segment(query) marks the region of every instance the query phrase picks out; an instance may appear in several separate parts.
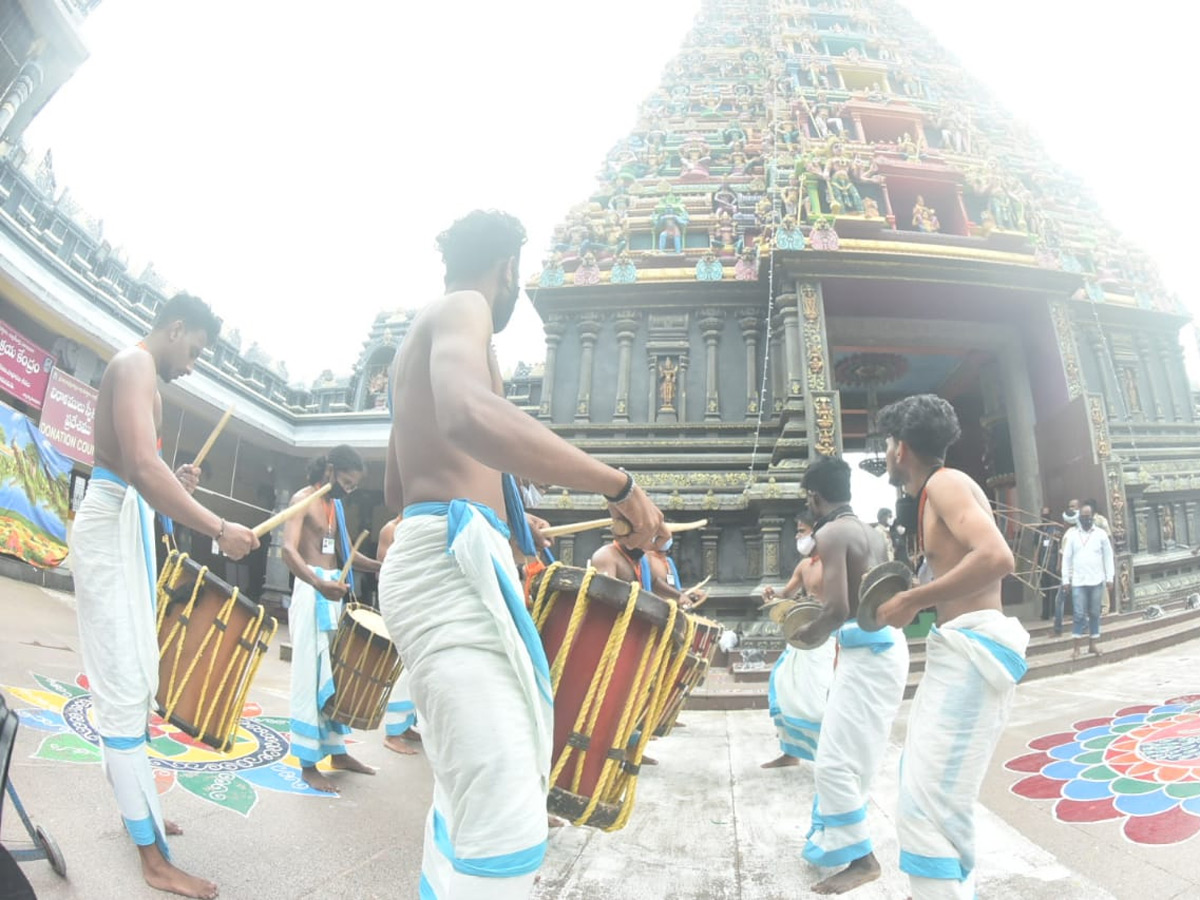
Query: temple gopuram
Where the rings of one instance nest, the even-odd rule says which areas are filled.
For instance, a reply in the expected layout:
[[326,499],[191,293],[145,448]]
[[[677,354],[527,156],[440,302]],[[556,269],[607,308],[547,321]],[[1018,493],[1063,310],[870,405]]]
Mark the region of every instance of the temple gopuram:
[[[797,559],[791,538],[804,466],[818,454],[862,453],[864,469],[881,475],[885,439],[873,429],[875,411],[903,395],[933,391],[954,403],[964,430],[947,463],[970,473],[991,497],[1020,559],[1034,556],[1032,524],[1044,504],[1060,512],[1070,498],[1096,498],[1112,529],[1121,609],[1165,602],[1194,589],[1199,565],[1188,548],[1200,542],[1200,428],[1180,342],[1189,314],[1162,286],[1151,261],[1105,222],[1085,187],[1045,155],[1036,141],[897,4],[883,0],[706,0],[684,46],[640,109],[638,125],[604,159],[596,192],[568,211],[528,292],[545,324],[546,365],[509,383],[514,399],[568,440],[631,471],[673,520],[709,519],[707,529],[678,536],[674,550],[685,583],[713,577],[710,610],[728,622],[754,619],[760,586],[785,581]],[[539,510],[556,521],[595,516],[602,499],[551,488]],[[1037,583],[1014,577],[1004,596],[1014,612],[1031,613]],[[560,543],[560,557],[582,565],[603,537],[593,532]]]

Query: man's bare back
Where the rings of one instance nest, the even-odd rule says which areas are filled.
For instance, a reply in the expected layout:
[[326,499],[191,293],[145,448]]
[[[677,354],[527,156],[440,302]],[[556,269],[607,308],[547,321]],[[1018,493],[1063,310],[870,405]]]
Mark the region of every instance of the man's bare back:
[[[453,346],[465,359],[474,356],[474,366],[461,373],[462,381],[482,382],[494,391],[492,368],[488,341],[461,328],[464,316],[478,323],[485,322],[486,300],[476,292],[462,291],[444,296],[418,314],[407,334],[397,358],[393,383],[394,418],[391,437],[402,480],[404,505],[428,501],[445,502],[461,497],[487,505],[503,518],[504,506],[500,472],[477,461],[448,438],[438,424],[439,405],[435,400],[433,367],[446,361],[434,359],[434,335],[451,333]],[[476,336],[473,346],[462,346]]]

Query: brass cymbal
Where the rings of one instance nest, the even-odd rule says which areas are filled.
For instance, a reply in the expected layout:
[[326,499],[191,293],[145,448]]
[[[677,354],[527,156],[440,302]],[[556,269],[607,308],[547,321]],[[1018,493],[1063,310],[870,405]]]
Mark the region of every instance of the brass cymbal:
[[911,588],[913,581],[913,572],[908,565],[900,561],[889,561],[876,566],[865,574],[860,584],[857,617],[859,627],[866,631],[873,632],[881,630],[884,626],[875,619],[876,613],[882,604],[899,593]]

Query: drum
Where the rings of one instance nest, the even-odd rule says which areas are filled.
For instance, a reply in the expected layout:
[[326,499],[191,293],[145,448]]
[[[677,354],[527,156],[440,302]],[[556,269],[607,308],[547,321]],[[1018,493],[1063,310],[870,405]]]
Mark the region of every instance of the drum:
[[655,737],[664,737],[670,733],[691,692],[704,683],[717,648],[717,642],[723,629],[719,623],[703,617],[687,614],[694,624],[694,633],[691,645],[683,660],[679,675],[669,694],[663,713],[654,730]]
[[633,790],[650,729],[638,728],[639,722],[658,722],[665,707],[669,686],[676,682],[695,628],[674,602],[665,601],[634,585],[587,570],[555,563],[531,582],[532,612],[550,664],[554,698],[554,734],[549,812],[579,823],[614,831],[625,825],[632,810]]
[[381,724],[392,688],[402,669],[399,654],[388,633],[381,615],[370,606],[351,602],[342,614],[330,652],[333,673],[334,693],[324,703],[323,712],[335,721],[359,730],[373,730]]
[[265,609],[184,554],[172,550],[160,573],[157,591],[158,640],[160,651],[159,680],[156,703],[160,715],[185,733],[221,752],[228,752],[233,745],[250,684],[277,628],[277,620],[266,615]]

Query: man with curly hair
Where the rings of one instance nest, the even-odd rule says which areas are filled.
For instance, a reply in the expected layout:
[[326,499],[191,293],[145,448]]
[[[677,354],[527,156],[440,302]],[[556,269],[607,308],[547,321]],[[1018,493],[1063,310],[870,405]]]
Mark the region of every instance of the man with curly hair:
[[955,411],[948,401],[931,394],[911,396],[880,410],[876,421],[887,438],[887,464],[890,482],[918,500],[917,548],[925,555],[918,585],[882,604],[876,616],[881,623],[898,627],[907,626],[921,609],[936,607],[938,623],[927,636],[925,672],[911,708],[901,774],[898,826],[902,869],[909,874],[913,899],[974,897],[975,836],[973,810],[989,761],[1006,721],[1016,685],[1026,670],[1024,654],[1030,636],[1015,618],[1002,614],[1001,581],[1014,570],[1013,554],[994,520],[987,496],[969,476],[944,465],[947,450],[962,434]]

